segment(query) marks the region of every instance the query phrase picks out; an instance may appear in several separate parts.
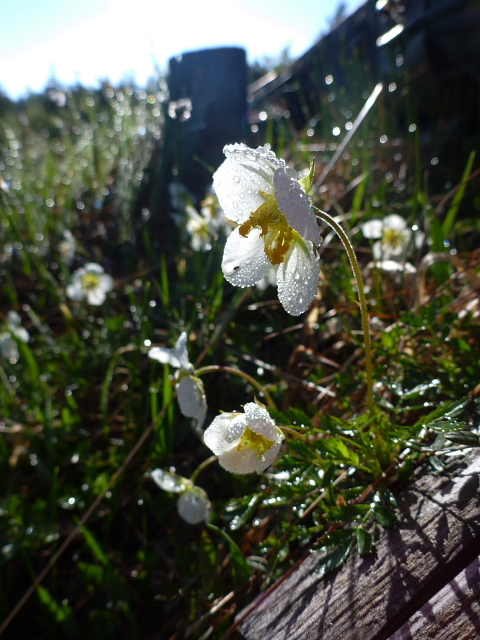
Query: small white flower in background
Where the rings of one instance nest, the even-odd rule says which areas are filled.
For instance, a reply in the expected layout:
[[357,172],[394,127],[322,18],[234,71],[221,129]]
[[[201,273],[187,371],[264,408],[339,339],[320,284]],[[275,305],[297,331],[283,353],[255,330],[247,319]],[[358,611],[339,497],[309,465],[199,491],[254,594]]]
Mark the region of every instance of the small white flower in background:
[[180,516],[189,524],[197,524],[203,521],[208,522],[211,510],[211,506],[206,493],[203,489],[194,485],[190,480],[160,469],[155,469],[150,474],[152,478],[159,487],[165,491],[181,494],[177,503],[177,509]]
[[219,463],[226,470],[236,474],[260,473],[273,463],[278,454],[282,442],[284,438],[282,431],[278,428],[266,409],[261,405],[254,403],[247,403],[244,407],[244,413],[223,413],[215,418],[204,434],[204,441],[214,454],[219,456]]
[[209,220],[201,214],[199,214],[193,206],[187,204],[186,209],[187,221],[186,228],[190,238],[190,246],[195,251],[206,251],[211,249],[211,243],[216,234],[215,229]]
[[62,239],[59,244],[58,247],[62,259],[68,266],[72,262],[74,257],[76,246],[76,242],[75,238],[70,230],[64,230],[62,235]]
[[399,285],[404,279],[410,279],[417,275],[417,269],[410,262],[400,262],[393,260],[381,260],[375,263],[370,263],[367,265],[370,269],[374,267],[382,271],[388,275]]
[[66,288],[66,294],[68,298],[78,301],[86,299],[89,304],[96,306],[102,305],[105,300],[107,295],[114,287],[114,280],[110,275],[105,273],[101,265],[94,263],[88,263],[83,267],[78,269],[73,273],[71,282]]
[[168,364],[177,369],[177,374],[178,381],[176,385],[177,396],[181,412],[184,416],[197,419],[194,425],[195,432],[201,437],[203,436],[202,427],[205,420],[207,409],[207,405],[206,398],[202,381],[194,375],[195,373],[194,367],[189,360],[187,348],[187,332],[182,332],[173,349],[161,347],[152,347],[148,352],[149,357],[164,364]]
[[[396,214],[391,214],[382,219],[373,219],[367,222],[362,225],[362,231],[365,237],[371,239],[377,239],[378,241],[374,243],[372,250],[373,256],[375,260],[389,260],[393,258],[400,258],[404,257],[409,246],[414,232],[407,225],[406,221],[400,216]],[[416,230],[414,237],[414,241],[417,248],[421,246],[425,237],[422,231]]]
[[[214,193],[207,193],[203,201],[200,203],[201,207],[201,214],[212,226],[217,231],[223,228],[228,235],[231,228],[225,225],[226,220],[224,212],[219,204],[218,199]],[[210,189],[213,191],[213,185]]]
[[263,147],[253,150],[242,144],[235,144],[224,147],[226,159],[213,176],[213,186],[226,217],[240,224],[227,239],[221,268],[226,278],[232,285],[244,287],[254,285],[265,276],[273,265],[278,265],[277,278],[278,296],[285,310],[292,315],[298,316],[306,310],[317,293],[319,270],[319,259],[313,248],[320,243],[319,228],[312,208],[307,196],[313,177],[313,167],[308,177],[297,182],[294,170],[287,167],[284,161]]
[[7,330],[0,333],[0,352],[3,357],[13,363],[17,361],[19,357],[19,352],[15,337],[22,342],[27,343],[30,337],[28,331],[21,326],[21,316],[16,312],[12,310],[8,314],[8,320],[6,324],[6,328]]

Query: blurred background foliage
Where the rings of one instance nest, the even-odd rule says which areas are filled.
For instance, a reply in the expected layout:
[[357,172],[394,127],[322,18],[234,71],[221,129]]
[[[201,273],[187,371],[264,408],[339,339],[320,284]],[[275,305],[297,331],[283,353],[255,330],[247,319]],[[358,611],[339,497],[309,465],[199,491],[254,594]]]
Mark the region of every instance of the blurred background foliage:
[[[343,224],[353,241],[365,279],[373,340],[377,409],[373,416],[364,413],[365,381],[360,315],[347,257],[338,240],[323,228],[322,265],[318,295],[307,314],[295,319],[284,313],[271,286],[239,290],[225,282],[220,267],[225,234],[217,229],[198,251],[187,228],[189,206],[200,210],[205,196],[187,192],[178,181],[175,161],[169,166],[168,197],[157,190],[169,119],[181,126],[185,105],[172,108],[166,79],[155,79],[147,89],[105,84],[96,90],[54,87],[18,103],[0,100],[0,256],[2,344],[11,344],[0,359],[0,501],[1,563],[0,613],[3,620],[62,543],[74,531],[72,542],[5,632],[5,637],[56,638],[220,638],[258,591],[270,585],[310,549],[325,550],[324,572],[340,566],[353,546],[368,554],[381,528],[395,523],[395,493],[408,482],[421,462],[439,473],[448,459],[478,445],[479,344],[479,207],[475,131],[464,128],[461,136],[438,135],[440,106],[433,98],[429,115],[418,83],[401,61],[398,42],[388,52],[392,64],[382,71],[384,88],[325,178],[319,179],[379,80],[368,69],[368,57],[325,58],[321,48],[297,65],[282,55],[270,79],[249,89],[250,105],[243,122],[243,138],[251,146],[268,145],[301,173],[315,157],[317,165],[313,202]],[[190,362],[238,368],[258,380],[277,403],[272,415],[286,430],[288,442],[273,471],[262,476],[234,476],[211,464],[197,478],[212,502],[211,526],[186,524],[176,512],[175,496],[161,491],[148,476],[157,466],[188,477],[210,456],[174,403],[172,370],[146,357],[150,344],[172,346],[182,330],[188,331]],[[372,261],[372,242],[362,234],[363,223],[395,213],[403,217],[413,238],[395,268]],[[207,426],[220,410],[231,411],[261,395],[247,380],[221,370],[203,376],[208,403]],[[100,263],[116,282],[102,307],[69,300],[65,291],[74,270],[89,262]],[[27,343],[15,334],[7,314],[14,309],[30,336]],[[143,444],[112,486],[106,486],[144,434]],[[76,534],[74,529],[97,497],[100,503]],[[155,241],[155,227],[166,222],[165,235]],[[343,40],[341,26],[328,37]],[[460,88],[450,96],[461,102]]]

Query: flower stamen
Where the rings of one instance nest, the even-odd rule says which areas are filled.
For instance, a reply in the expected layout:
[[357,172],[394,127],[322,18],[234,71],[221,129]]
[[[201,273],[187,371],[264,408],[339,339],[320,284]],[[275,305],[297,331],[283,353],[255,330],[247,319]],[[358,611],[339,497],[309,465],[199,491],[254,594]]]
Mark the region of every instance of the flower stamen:
[[248,425],[247,425],[243,434],[240,439],[240,441],[236,448],[239,453],[246,449],[252,450],[256,456],[260,458],[265,455],[266,452],[272,448],[274,441],[270,440],[264,436],[250,429]]
[[86,273],[81,277],[82,285],[83,289],[87,291],[96,289],[99,285],[100,279],[98,275],[94,273]]
[[383,230],[382,241],[383,243],[390,246],[391,248],[395,249],[402,246],[405,242],[403,230],[392,228],[386,228]]
[[264,238],[265,248],[265,253],[272,264],[275,265],[282,263],[293,239],[293,229],[288,223],[285,216],[280,210],[275,196],[260,190],[259,193],[266,201],[254,212],[250,216],[239,228],[239,232],[241,236],[246,238],[252,229],[257,228],[261,230],[260,237]]

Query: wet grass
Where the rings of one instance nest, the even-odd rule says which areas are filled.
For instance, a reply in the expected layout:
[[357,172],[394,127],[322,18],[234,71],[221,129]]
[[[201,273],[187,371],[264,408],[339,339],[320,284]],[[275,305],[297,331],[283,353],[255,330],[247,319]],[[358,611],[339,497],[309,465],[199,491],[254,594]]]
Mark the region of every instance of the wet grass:
[[[415,130],[383,141],[383,101],[376,104],[323,183],[313,191],[313,204],[333,214],[354,243],[365,283],[372,335],[376,408],[365,411],[365,366],[360,314],[348,259],[339,241],[324,228],[319,292],[308,312],[297,319],[284,313],[274,288],[239,290],[225,282],[220,267],[225,236],[212,237],[209,251],[193,251],[186,228],[187,193],[177,206],[181,251],[172,259],[157,256],[148,243],[147,223],[152,212],[144,206],[146,179],[160,154],[165,87],[143,92],[125,87],[115,90],[105,85],[98,93],[82,90],[46,95],[2,114],[0,121],[2,331],[11,333],[7,312],[15,309],[29,333],[28,343],[11,335],[19,356],[0,358],[1,566],[0,613],[4,620],[53,557],[53,566],[5,632],[5,637],[56,638],[220,638],[233,622],[234,616],[260,589],[269,586],[310,549],[325,550],[324,572],[341,565],[354,544],[368,554],[374,543],[370,525],[395,526],[395,495],[420,463],[440,472],[445,460],[479,444],[477,432],[480,367],[478,356],[479,275],[477,178],[475,156],[464,157],[464,175],[430,194]],[[261,476],[234,476],[212,463],[195,478],[212,502],[211,526],[186,524],[176,512],[176,496],[159,490],[148,474],[159,467],[188,478],[210,455],[177,407],[172,369],[148,358],[150,345],[172,347],[181,332],[188,331],[190,362],[210,368],[202,378],[208,403],[207,426],[220,411],[234,411],[255,398],[267,402],[257,385],[263,386],[276,404],[270,415],[285,429],[286,442],[274,467]],[[286,160],[302,172],[316,156],[318,178],[339,142],[309,125],[298,133],[286,119],[250,137],[251,146],[275,141]],[[394,213],[403,217],[412,233],[412,242],[393,272],[372,261],[372,242],[362,234],[362,223]],[[73,271],[88,262],[100,263],[116,283],[101,307],[70,300],[65,293]],[[362,103],[344,108],[337,100],[335,118],[351,120]],[[64,231],[71,231],[76,242],[74,257],[67,256]],[[235,373],[236,368],[255,379],[257,387]],[[425,234],[417,246],[413,239],[420,229]]]

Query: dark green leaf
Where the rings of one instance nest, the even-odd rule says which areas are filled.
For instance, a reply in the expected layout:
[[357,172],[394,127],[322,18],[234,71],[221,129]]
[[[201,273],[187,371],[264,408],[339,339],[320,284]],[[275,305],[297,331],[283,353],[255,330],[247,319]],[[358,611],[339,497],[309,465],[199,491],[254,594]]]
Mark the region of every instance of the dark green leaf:
[[472,447],[480,447],[480,437],[476,434],[470,431],[466,430],[464,431],[457,431],[453,433],[446,433],[445,436],[448,440],[456,444],[465,445]]
[[321,559],[315,570],[322,579],[325,576],[330,572],[342,566],[349,556],[352,546],[352,538],[351,540],[340,545],[335,549],[325,554]]
[[251,574],[249,566],[243,554],[238,546],[230,536],[223,530],[211,524],[207,524],[207,526],[210,530],[215,532],[225,539],[229,546],[232,557],[232,566],[234,578],[238,584],[240,584],[248,580]]
[[311,449],[301,441],[295,439],[291,439],[289,443],[289,447],[298,455],[304,459],[309,460],[313,460],[317,458],[315,451]]
[[458,422],[455,420],[441,420],[437,421],[434,421],[428,425],[434,431],[444,433],[465,429],[466,425],[464,422]]
[[357,527],[356,530],[357,542],[360,555],[366,555],[371,553],[373,544],[373,535],[361,527]]
[[385,527],[388,527],[399,522],[395,511],[392,507],[378,505],[373,505],[373,514],[378,523]]
[[292,424],[300,426],[304,426],[313,429],[314,426],[310,419],[302,410],[295,408],[290,408],[287,413],[288,416],[291,420]]

